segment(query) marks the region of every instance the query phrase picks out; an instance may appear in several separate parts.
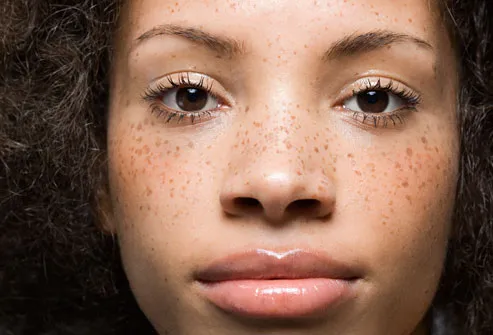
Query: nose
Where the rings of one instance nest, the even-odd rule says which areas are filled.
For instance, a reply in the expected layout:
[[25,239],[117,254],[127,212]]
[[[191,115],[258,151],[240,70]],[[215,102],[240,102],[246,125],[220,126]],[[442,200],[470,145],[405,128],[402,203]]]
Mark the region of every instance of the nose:
[[325,176],[312,173],[304,175],[290,171],[280,164],[278,167],[267,172],[252,172],[252,170],[237,174],[226,183],[220,195],[221,206],[226,214],[243,217],[263,217],[267,222],[278,223],[298,218],[309,219],[325,219],[332,213],[335,203],[334,189]]
[[309,220],[326,218],[331,215],[335,207],[335,185],[333,181],[333,176],[325,172],[333,169],[323,168],[327,163],[322,153],[315,149],[323,139],[316,139],[312,136],[318,126],[316,122],[311,122],[306,115],[304,123],[300,121],[296,124],[290,124],[282,120],[291,120],[290,117],[271,118],[271,122],[264,122],[263,127],[254,126],[248,128],[248,122],[242,122],[244,137],[237,137],[236,143],[232,143],[228,164],[220,192],[220,201],[223,211],[230,215],[240,217],[262,217],[265,221],[278,223],[296,218],[301,218]]

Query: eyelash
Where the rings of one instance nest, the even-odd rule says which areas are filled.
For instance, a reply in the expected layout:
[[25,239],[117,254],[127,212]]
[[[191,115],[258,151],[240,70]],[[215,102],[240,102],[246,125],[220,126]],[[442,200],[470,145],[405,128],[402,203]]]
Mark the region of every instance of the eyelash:
[[199,81],[197,82],[190,79],[190,73],[184,73],[179,75],[178,81],[170,75],[166,76],[165,79],[168,83],[168,85],[161,82],[154,87],[148,87],[142,96],[142,99],[151,105],[151,113],[155,113],[159,117],[165,118],[165,122],[169,123],[174,119],[178,117],[176,122],[179,123],[186,118],[190,119],[192,124],[198,119],[204,116],[211,117],[214,111],[207,110],[200,112],[195,112],[177,111],[166,107],[158,100],[162,99],[163,95],[170,90],[176,88],[196,88],[205,91],[210,96],[220,101],[224,100],[212,92],[212,81],[210,85],[204,85],[205,77],[201,76]]
[[[152,113],[156,113],[158,117],[163,117],[166,123],[170,123],[174,118],[178,124],[185,118],[190,119],[191,124],[194,124],[195,120],[205,116],[211,117],[213,112],[218,110],[207,110],[199,112],[194,112],[178,111],[168,108],[160,101],[165,93],[172,89],[185,87],[190,88],[194,88],[202,90],[215,99],[222,101],[220,97],[213,93],[212,88],[212,80],[210,85],[204,85],[205,77],[201,76],[198,82],[191,80],[189,73],[180,74],[177,82],[170,74],[165,78],[169,85],[163,83],[159,83],[154,87],[149,87],[143,94],[142,99],[146,102],[150,104]],[[405,117],[405,112],[412,111],[417,111],[417,108],[421,102],[421,96],[413,90],[401,88],[391,80],[385,85],[381,84],[382,79],[378,78],[375,82],[370,79],[362,81],[363,87],[357,90],[353,90],[351,96],[346,98],[347,99],[362,93],[373,91],[383,91],[394,95],[404,102],[403,107],[388,113],[375,114],[357,111],[353,111],[352,117],[358,122],[365,125],[372,125],[376,128],[380,126],[387,127],[390,121],[394,127],[397,119],[403,125]]]
[[376,114],[361,112],[357,111],[353,111],[352,117],[357,121],[365,125],[373,125],[375,129],[382,125],[386,129],[390,121],[392,122],[392,126],[396,126],[396,118],[402,125],[405,120],[405,112],[414,111],[419,111],[417,109],[421,102],[421,95],[414,91],[406,88],[401,88],[391,80],[385,85],[381,84],[382,79],[379,77],[375,83],[370,79],[364,80],[362,84],[365,86],[357,90],[353,90],[351,97],[353,97],[359,94],[374,91],[383,91],[394,95],[403,101],[404,103],[403,107],[388,113]]

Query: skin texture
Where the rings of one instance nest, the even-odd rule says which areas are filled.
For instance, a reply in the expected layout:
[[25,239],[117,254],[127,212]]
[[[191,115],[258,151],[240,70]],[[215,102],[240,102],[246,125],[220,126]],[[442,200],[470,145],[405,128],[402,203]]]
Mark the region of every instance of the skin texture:
[[[420,324],[435,295],[447,248],[458,167],[458,136],[455,116],[457,75],[451,44],[427,1],[237,1],[171,1],[146,0],[130,2],[124,9],[116,42],[108,125],[108,144],[111,211],[105,228],[118,236],[126,273],[139,305],[160,334],[340,334],[425,334]],[[363,276],[356,284],[356,296],[318,322],[298,324],[289,323],[243,322],[212,307],[201,295],[191,273],[216,258],[254,248],[277,250],[305,249],[322,251],[341,262],[360,268]],[[189,71],[207,75],[223,107],[191,122],[190,118],[170,120],[141,98],[151,84],[167,83],[166,75]],[[384,87],[391,79],[399,88],[420,92],[421,100],[416,111],[404,110],[384,128],[344,108],[362,78],[380,78]],[[431,48],[411,42],[396,43],[368,52],[323,58],[329,45],[351,34],[373,32],[379,30],[408,34],[427,42]],[[239,41],[242,55],[224,55],[177,36],[158,36],[136,43],[137,38],[154,27],[165,23],[196,29]],[[239,198],[257,199],[257,203],[246,207],[235,202]]]

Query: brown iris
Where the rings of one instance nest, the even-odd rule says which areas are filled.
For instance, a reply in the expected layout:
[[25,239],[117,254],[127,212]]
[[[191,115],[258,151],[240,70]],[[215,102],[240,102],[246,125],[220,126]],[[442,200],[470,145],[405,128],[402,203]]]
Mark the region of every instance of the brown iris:
[[177,90],[176,97],[176,103],[182,110],[187,111],[198,111],[202,109],[206,106],[208,99],[208,93],[202,89],[190,87],[181,88]]
[[389,103],[389,97],[387,92],[383,91],[367,91],[361,93],[357,95],[357,100],[358,106],[363,112],[372,113],[382,113],[387,107]]

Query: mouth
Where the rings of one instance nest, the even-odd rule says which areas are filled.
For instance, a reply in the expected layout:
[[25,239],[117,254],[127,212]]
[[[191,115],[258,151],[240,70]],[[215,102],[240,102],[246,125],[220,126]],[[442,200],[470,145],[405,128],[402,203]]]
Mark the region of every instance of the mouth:
[[199,284],[201,295],[216,307],[228,313],[246,317],[265,318],[296,318],[319,317],[324,315],[337,306],[355,296],[355,284],[361,277],[361,271],[331,258],[322,253],[297,249],[282,253],[261,249],[258,249],[231,255],[215,261],[206,267],[196,272],[194,277]]

